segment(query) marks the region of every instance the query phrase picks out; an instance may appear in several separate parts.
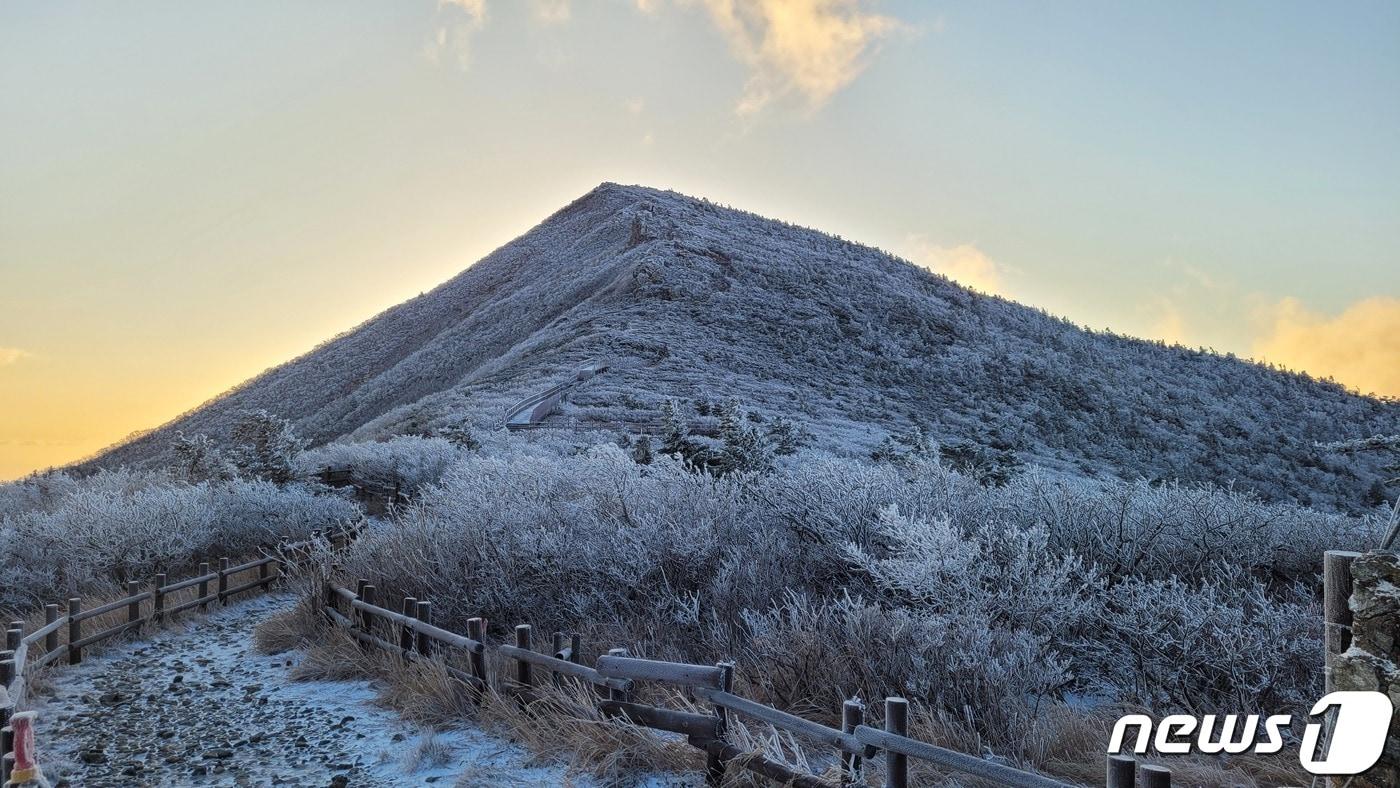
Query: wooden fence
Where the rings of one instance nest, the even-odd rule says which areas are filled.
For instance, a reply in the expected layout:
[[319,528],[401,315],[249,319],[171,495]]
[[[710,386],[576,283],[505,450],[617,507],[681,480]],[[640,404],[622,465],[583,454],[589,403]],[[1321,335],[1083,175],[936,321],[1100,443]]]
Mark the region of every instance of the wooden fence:
[[[885,698],[881,728],[867,726],[865,705],[854,699],[843,704],[840,730],[733,694],[733,664],[699,665],[632,658],[625,649],[612,649],[590,666],[583,664],[580,636],[553,632],[549,652],[536,651],[532,627],[526,623],[513,628],[514,643],[489,643],[484,618],[469,619],[465,636],[433,625],[431,601],[404,598],[401,612],[376,605],[377,588],[362,579],[354,591],[326,582],[322,588],[321,611],[362,644],[412,660],[441,658],[449,675],[481,691],[493,685],[487,651],[500,655],[512,668],[493,682],[509,692],[527,693],[547,680],[555,685],[569,678],[593,688],[599,715],[681,735],[707,756],[707,783],[718,786],[729,765],[799,788],[839,788],[857,784],[865,761],[883,755],[887,787],[908,787],[910,758],[999,785],[1035,788],[1070,788],[1066,783],[907,737],[908,700],[896,697]],[[288,568],[308,562],[316,545],[328,540],[333,549],[346,545],[362,532],[364,524],[296,544],[281,543],[272,554],[236,565],[221,557],[215,570],[204,562],[195,576],[175,581],[158,573],[143,591],[137,582],[128,583],[127,596],[84,610],[80,598],[70,598],[63,616],[57,604],[45,605],[45,624],[26,634],[22,620],[10,623],[0,661],[0,785],[8,779],[13,759],[13,733],[8,723],[13,712],[24,702],[29,677],[37,670],[65,658],[70,665],[80,664],[84,648],[117,636],[161,624],[186,611],[226,603],[235,595],[269,586]],[[835,782],[744,750],[732,743],[728,734],[732,714],[752,718],[808,742],[834,749],[841,777]],[[1110,756],[1105,779],[1109,788],[1170,788],[1169,770],[1139,764],[1131,757]],[[708,713],[638,703],[633,691],[638,682],[657,682],[685,690],[711,708]]]
[[[325,616],[365,646],[401,656],[406,661],[440,658],[448,674],[480,691],[493,684],[485,654],[490,650],[503,657],[508,669],[493,682],[507,692],[527,692],[548,682],[556,685],[566,677],[592,686],[598,714],[685,736],[688,743],[707,754],[707,784],[719,786],[727,766],[733,765],[797,788],[840,788],[857,784],[864,761],[883,753],[887,788],[907,788],[910,758],[929,762],[944,770],[976,777],[996,785],[1032,788],[1069,788],[1066,783],[907,737],[908,700],[897,697],[885,698],[882,728],[866,725],[864,705],[856,699],[844,702],[840,730],[733,694],[733,664],[699,665],[632,658],[625,649],[612,649],[590,666],[582,664],[580,636],[553,632],[548,653],[535,650],[533,628],[526,623],[513,628],[514,643],[490,643],[483,618],[469,618],[465,636],[433,625],[431,602],[408,597],[399,612],[377,604],[377,588],[362,578],[354,591],[325,581],[320,606]],[[727,734],[732,714],[753,718],[815,745],[833,748],[839,764],[839,783],[789,766],[732,745]],[[1170,788],[1171,772],[1163,768],[1138,764],[1132,757],[1110,756],[1105,774],[1108,788]],[[637,703],[633,691],[637,682],[658,682],[685,690],[712,708],[709,714]]]
[[[35,671],[66,658],[67,665],[80,665],[84,649],[128,632],[158,626],[191,609],[207,610],[211,603],[225,604],[237,594],[267,587],[281,575],[279,568],[303,563],[311,556],[314,546],[327,540],[333,548],[345,545],[361,532],[364,523],[324,535],[318,530],[308,542],[280,543],[272,554],[233,566],[228,556],[219,559],[216,570],[201,562],[196,576],[172,582],[165,573],[157,573],[144,591],[138,581],[127,582],[127,596],[85,610],[79,597],[68,598],[64,614],[56,603],[44,605],[45,624],[26,634],[24,621],[11,621],[6,628],[4,650],[0,650],[0,785],[6,785],[14,759],[13,733],[8,721],[26,699],[29,679]],[[193,598],[179,599],[192,589],[197,589]],[[116,623],[92,629],[116,617]],[[66,629],[66,638],[59,637]]]

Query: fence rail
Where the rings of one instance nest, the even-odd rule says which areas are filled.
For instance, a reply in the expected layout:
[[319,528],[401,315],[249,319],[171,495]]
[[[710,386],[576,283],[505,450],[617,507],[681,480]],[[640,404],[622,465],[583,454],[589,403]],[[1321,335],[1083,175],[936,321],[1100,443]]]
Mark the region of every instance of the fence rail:
[[[232,566],[228,557],[220,558],[218,570],[210,572],[208,563],[199,564],[199,575],[168,584],[166,574],[157,574],[149,588],[141,591],[138,581],[129,581],[126,596],[85,610],[79,597],[68,598],[64,616],[57,604],[45,604],[45,624],[26,635],[23,621],[10,622],[6,631],[5,649],[0,651],[0,785],[6,785],[14,760],[11,717],[26,700],[29,679],[34,671],[66,657],[69,665],[81,664],[84,649],[130,631],[161,622],[185,610],[215,602],[226,604],[232,596],[272,584],[280,575],[279,567],[304,563],[313,554],[317,545],[328,541],[333,547],[342,546],[355,538],[364,528],[364,523],[329,533],[315,532],[312,539],[295,543],[280,542],[273,554]],[[126,619],[97,631],[84,632],[85,623],[126,609]],[[167,609],[165,602],[167,596],[198,585],[198,596]],[[256,570],[257,577],[230,585],[230,578]],[[208,585],[217,582],[217,592],[210,593]],[[142,604],[150,602],[149,612],[142,613]],[[59,633],[66,630],[67,638],[60,642]]]
[[[733,665],[700,665],[635,658],[618,648],[598,658],[594,667],[581,664],[579,636],[553,633],[550,653],[534,650],[532,626],[524,624],[514,627],[514,644],[488,642],[483,618],[469,619],[467,636],[426,623],[429,603],[410,597],[403,599],[403,613],[379,605],[377,587],[361,579],[354,591],[327,581],[321,592],[322,611],[328,620],[345,630],[365,648],[374,647],[412,661],[440,657],[449,674],[479,689],[494,685],[515,693],[525,693],[566,676],[596,687],[595,710],[603,716],[685,736],[688,743],[707,753],[707,785],[720,785],[727,767],[741,768],[779,782],[807,788],[844,788],[860,781],[864,762],[884,752],[887,788],[905,788],[909,785],[910,759],[929,762],[942,769],[975,777],[997,785],[1033,788],[1069,788],[1069,784],[1047,777],[907,737],[908,701],[895,697],[884,699],[884,730],[864,725],[864,705],[854,700],[844,703],[841,730],[732,694]],[[841,769],[839,782],[798,770],[792,766],[737,747],[727,736],[729,713],[745,715],[806,740],[835,749]],[[674,686],[713,706],[711,714],[639,703],[633,695],[636,682],[654,682]],[[1112,788],[1135,788],[1137,764],[1130,759],[1110,758],[1106,771]],[[1170,785],[1169,771],[1143,766],[1143,786],[1164,788]],[[504,659],[505,671],[491,679],[485,655],[491,651]],[[446,662],[453,651],[469,658],[468,671]]]

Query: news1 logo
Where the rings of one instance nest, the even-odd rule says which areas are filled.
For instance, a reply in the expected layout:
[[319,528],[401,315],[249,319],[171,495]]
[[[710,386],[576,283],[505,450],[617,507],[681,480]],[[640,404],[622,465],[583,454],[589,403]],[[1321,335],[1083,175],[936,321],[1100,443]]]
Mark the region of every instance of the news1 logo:
[[[1282,731],[1292,723],[1292,715],[1205,715],[1199,718],[1185,714],[1168,715],[1157,725],[1146,715],[1134,714],[1122,717],[1115,723],[1108,749],[1109,754],[1121,754],[1130,728],[1136,728],[1136,735],[1129,752],[1145,755],[1150,745],[1160,754],[1275,753],[1285,746]],[[1325,754],[1318,753],[1326,722],[1307,722],[1299,749],[1299,762],[1310,774],[1334,776],[1360,774],[1373,766],[1381,756],[1394,710],[1391,701],[1384,693],[1364,691],[1337,691],[1324,696],[1311,709],[1310,716],[1317,717],[1335,709]]]

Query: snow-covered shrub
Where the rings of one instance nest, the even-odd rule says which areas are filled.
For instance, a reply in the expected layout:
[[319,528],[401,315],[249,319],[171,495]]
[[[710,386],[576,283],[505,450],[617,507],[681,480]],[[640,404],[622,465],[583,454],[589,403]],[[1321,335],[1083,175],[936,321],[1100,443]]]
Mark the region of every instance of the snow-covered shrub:
[[382,442],[334,443],[305,452],[297,457],[295,473],[302,478],[309,478],[328,468],[348,470],[356,479],[407,492],[438,482],[450,467],[465,457],[470,450],[463,444],[439,437],[400,436]]
[[1007,733],[1021,729],[1033,717],[1036,704],[1054,696],[1071,678],[1068,661],[1047,651],[1043,638],[1023,628],[1002,628],[977,609],[936,612],[893,607],[843,595],[820,601],[804,593],[789,592],[764,610],[744,612],[738,644],[739,674],[748,691],[782,707],[832,710],[848,697],[879,698],[892,693],[920,699],[937,711],[963,718],[974,710],[981,732],[1000,745],[1008,743]]
[[[64,477],[62,495],[46,501],[47,493],[38,493],[37,505],[0,513],[0,609],[19,610],[70,595],[98,582],[148,578],[157,571],[182,572],[194,561],[220,555],[240,556],[285,537],[296,539],[360,516],[357,506],[340,498],[318,495],[295,485],[280,486],[266,481],[237,480],[224,483],[179,484],[163,474],[140,475],[120,470],[80,480]],[[29,480],[6,488],[35,484]]]
[[1048,537],[1044,527],[1020,528],[1015,525],[992,522],[963,529],[944,517],[930,521],[902,516],[893,505],[881,510],[875,541],[882,546],[877,556],[854,543],[847,548],[854,563],[867,573],[885,598],[902,607],[931,613],[972,615],[1001,630],[1023,630],[1045,640],[1046,646],[1079,627],[1092,613],[1097,581],[1094,571],[1085,569],[1078,558],[1054,554],[1048,548]]
[[1306,707],[1322,695],[1322,617],[1320,605],[1298,588],[1282,594],[1270,594],[1262,584],[1224,565],[1216,577],[1193,584],[1174,576],[1161,581],[1130,577],[1115,585],[1104,597],[1095,620],[1094,634],[1084,640],[1085,660],[1097,668],[1086,676],[1097,691],[1154,708],[1184,709],[1193,712],[1295,710]]
[[966,726],[991,747],[1014,754],[1023,741],[1016,735],[1052,706],[1062,710],[1069,694],[1171,709],[1231,708],[1287,713],[1316,694],[1318,566],[1322,548],[1345,547],[1374,538],[1381,523],[1322,514],[1225,490],[1132,483],[1091,484],[1031,470],[993,488],[943,465],[935,454],[876,464],[806,453],[762,473],[696,474],[684,459],[658,452],[651,465],[640,465],[620,446],[603,446],[567,456],[521,447],[465,457],[395,519],[362,538],[343,559],[348,576],[369,578],[386,591],[432,599],[440,621],[459,630],[469,616],[484,616],[500,628],[528,621],[541,630],[580,630],[598,646],[626,646],[639,655],[708,663],[735,657],[742,687],[760,700],[807,709],[836,710],[842,697],[897,692],[920,698],[936,713]]

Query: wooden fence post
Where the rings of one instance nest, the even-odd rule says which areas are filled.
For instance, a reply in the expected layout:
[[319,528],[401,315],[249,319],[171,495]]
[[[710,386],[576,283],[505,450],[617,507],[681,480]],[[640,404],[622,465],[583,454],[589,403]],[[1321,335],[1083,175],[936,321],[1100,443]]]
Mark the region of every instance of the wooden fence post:
[[[552,635],[551,645],[552,649],[552,654],[557,657],[564,650],[564,640],[565,636],[562,631],[555,631]],[[555,687],[562,687],[562,675],[557,671],[551,671],[552,677],[552,682]]]
[[[532,627],[528,623],[515,626],[515,647],[527,650],[532,650]],[[530,663],[523,660],[517,660],[516,671],[516,682],[526,687],[532,686],[532,673]]]
[[[885,702],[885,731],[900,736],[907,736],[908,714],[908,703],[906,699],[897,697],[886,697]],[[903,754],[886,751],[886,788],[908,788],[908,759]]]
[[1324,556],[1324,587],[1325,693],[1333,692],[1332,666],[1335,658],[1347,650],[1350,645],[1353,619],[1349,604],[1353,583],[1351,568],[1353,561],[1361,554],[1349,551],[1325,551]]
[[581,664],[582,659],[581,652],[581,635],[578,633],[572,633],[570,637],[570,661],[576,664]]
[[14,680],[16,673],[16,668],[13,650],[0,651],[0,686],[8,689],[10,685]]
[[[166,585],[167,577],[166,573],[158,573],[155,577],[152,600],[152,609],[151,622],[153,626],[158,625],[164,617],[164,594],[161,589]],[[129,606],[129,620],[133,621],[139,618],[139,602]],[[134,591],[135,583],[133,582],[129,591]]]
[[68,664],[73,665],[81,664],[81,648],[75,645],[81,638],[81,621],[77,618],[81,612],[81,599],[77,597],[68,598]]
[[[58,648],[58,634],[56,628],[45,637],[45,653],[47,654],[52,652]],[[59,617],[57,604],[47,604],[44,606],[45,612],[45,619],[46,625],[54,623]]]
[[[205,600],[199,606],[201,611],[207,611],[208,607],[208,603],[206,599],[208,595],[208,580],[201,580],[198,586],[198,594],[200,599]],[[198,568],[198,572],[201,577],[205,576],[209,574],[210,566],[209,562],[201,562]]]
[[[349,612],[351,620],[357,622],[360,630],[365,631],[366,627],[367,614],[363,611],[355,609],[352,604],[352,608]],[[365,602],[365,590],[369,585],[368,579],[361,578],[357,580],[355,599]]]
[[[424,632],[417,632],[417,651],[425,658],[430,658],[432,654],[432,638]],[[418,600],[416,604],[416,618],[426,624],[431,624],[432,619],[431,612],[431,603],[427,600]]]
[[[373,635],[376,616],[368,610],[361,610],[361,628],[366,634]],[[363,589],[362,594],[362,599],[367,605],[376,606],[376,586],[372,584],[366,584]],[[366,642],[366,648],[370,648],[370,643]]]
[[[136,622],[140,617],[140,602],[138,600],[127,604],[127,617],[128,625]],[[127,582],[127,597],[133,597],[140,593],[138,581],[132,580]],[[157,575],[157,580],[156,587],[159,588],[161,584]],[[153,613],[152,622],[154,623],[156,619]]]
[[[480,683],[479,689],[485,689],[488,685],[485,656],[481,653],[471,653],[470,658],[472,674]],[[479,617],[475,617],[467,620],[468,632],[468,637],[484,645],[486,641],[486,629],[485,620]]]
[[[708,786],[718,787],[722,785],[726,770],[726,763],[717,752],[709,752],[706,758],[706,782]],[[719,706],[715,706],[714,711],[715,716],[714,729],[715,739],[720,742],[726,741],[728,729],[728,710]],[[734,663],[728,662],[717,665],[721,672],[720,685],[719,689],[727,693],[731,692],[733,687],[733,673]]]
[[230,560],[227,556],[219,558],[218,579],[217,584],[218,590],[218,599],[221,605],[227,605],[228,574],[228,570],[230,566]]
[[[415,643],[415,631],[406,624],[400,624],[399,643],[403,658],[407,660],[411,658],[411,653],[414,649]],[[402,607],[402,615],[408,618],[415,618],[417,609],[417,600],[413,597],[404,597]]]
[[13,711],[10,707],[0,708],[0,781],[0,785],[8,786],[12,775],[15,757],[14,752],[14,738],[11,720]]
[[[617,689],[610,686],[607,691],[608,699],[623,702],[631,702],[630,693],[621,689]],[[607,651],[607,656],[624,657],[629,656],[629,651],[625,648],[614,648]]]
[[1106,788],[1135,788],[1136,778],[1136,761],[1132,757],[1121,755],[1110,755],[1107,760]]
[[259,577],[263,582],[262,588],[265,593],[271,584],[272,572],[274,567],[274,563],[270,561],[259,566]]
[[1156,766],[1143,766],[1141,770],[1143,788],[1170,788],[1171,784],[1171,774],[1170,770]]
[[[864,703],[855,697],[844,701],[842,711],[842,732],[853,735],[857,727],[864,723]],[[839,753],[842,765],[841,772],[842,783],[853,785],[858,782],[861,769],[861,756],[857,753],[842,752]]]
[[13,732],[10,726],[11,711],[10,707],[0,707],[0,785],[7,785],[11,776],[11,763],[13,759]]
[[24,626],[24,621],[12,621],[7,628],[6,633],[6,648],[12,651],[17,651],[23,638]]

